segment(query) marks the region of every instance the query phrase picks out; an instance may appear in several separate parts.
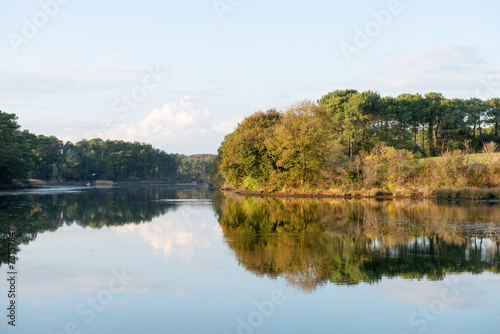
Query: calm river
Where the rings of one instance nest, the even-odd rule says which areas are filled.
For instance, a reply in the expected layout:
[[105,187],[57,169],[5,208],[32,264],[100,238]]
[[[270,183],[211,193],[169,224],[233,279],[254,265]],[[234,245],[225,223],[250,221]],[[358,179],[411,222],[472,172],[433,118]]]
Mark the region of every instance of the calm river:
[[64,187],[0,193],[0,327],[0,333],[60,334],[141,333],[219,333],[371,333],[499,333],[500,323],[500,202],[409,200],[380,201],[370,200],[257,198],[220,195],[205,187],[181,185],[175,186],[95,188]]

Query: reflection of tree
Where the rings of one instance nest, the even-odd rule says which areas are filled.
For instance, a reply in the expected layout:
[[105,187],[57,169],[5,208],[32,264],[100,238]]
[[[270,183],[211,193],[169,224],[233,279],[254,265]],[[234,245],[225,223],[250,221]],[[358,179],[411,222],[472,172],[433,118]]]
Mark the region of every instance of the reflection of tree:
[[9,226],[16,229],[16,243],[25,244],[35,240],[38,234],[48,231],[55,231],[62,226],[75,224],[85,227],[98,228],[123,225],[132,223],[137,224],[151,221],[155,218],[179,207],[179,203],[174,201],[167,201],[163,199],[200,199],[209,198],[211,192],[205,187],[195,187],[191,186],[181,187],[164,186],[144,187],[135,187],[100,189],[90,189],[79,192],[64,192],[53,194],[30,194],[11,196],[0,196],[0,265],[8,261],[8,249],[7,234]]
[[397,201],[383,202],[372,200],[313,200],[228,197],[219,201],[216,209],[223,232],[229,246],[234,250],[239,262],[252,272],[274,278],[280,276],[287,280],[290,284],[306,291],[311,291],[327,282],[338,284],[356,284],[360,282],[375,283],[386,277],[400,277],[412,279],[442,279],[446,274],[463,272],[480,273],[484,271],[498,272],[499,242],[497,232],[500,228],[500,222],[494,218],[500,216],[500,208],[482,203],[447,204],[428,201]]

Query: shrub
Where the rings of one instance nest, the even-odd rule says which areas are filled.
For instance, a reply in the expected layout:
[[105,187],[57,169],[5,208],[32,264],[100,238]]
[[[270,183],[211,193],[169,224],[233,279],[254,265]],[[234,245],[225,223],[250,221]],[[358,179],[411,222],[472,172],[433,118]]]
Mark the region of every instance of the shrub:
[[379,187],[391,190],[395,187],[404,185],[415,175],[418,170],[418,165],[416,160],[410,152],[404,149],[398,150],[391,147],[386,147],[380,146],[370,155],[365,157],[363,167],[363,180],[365,188],[370,188]]
[[485,187],[485,188],[490,186],[490,176],[489,169],[486,165],[482,164],[473,164],[475,165],[470,165],[467,171],[468,185],[475,187]]
[[260,188],[259,183],[258,181],[254,179],[250,176],[247,176],[247,177],[243,179],[242,186],[246,191],[254,191],[259,189]]
[[492,141],[489,142],[484,144],[483,147],[482,152],[486,154],[492,154],[498,151],[499,147],[499,146],[496,142]]
[[466,187],[468,183],[467,170],[464,162],[464,158],[461,151],[456,150],[452,152],[447,150],[443,156],[438,159],[431,161],[427,167],[430,175],[430,186],[434,188],[448,188],[453,189]]

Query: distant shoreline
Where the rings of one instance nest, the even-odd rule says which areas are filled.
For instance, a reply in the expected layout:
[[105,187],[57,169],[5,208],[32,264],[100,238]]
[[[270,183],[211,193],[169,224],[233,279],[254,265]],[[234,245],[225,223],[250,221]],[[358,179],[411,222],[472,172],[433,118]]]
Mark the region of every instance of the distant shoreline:
[[88,182],[69,182],[61,183],[39,180],[35,179],[31,179],[24,182],[17,181],[12,184],[6,185],[0,185],[0,190],[13,190],[32,189],[53,187],[78,186],[101,187],[105,187],[127,185],[189,185],[207,185],[212,186],[206,181],[194,181],[190,182],[172,181],[148,181],[128,182],[124,181],[116,182],[108,180],[99,180]]

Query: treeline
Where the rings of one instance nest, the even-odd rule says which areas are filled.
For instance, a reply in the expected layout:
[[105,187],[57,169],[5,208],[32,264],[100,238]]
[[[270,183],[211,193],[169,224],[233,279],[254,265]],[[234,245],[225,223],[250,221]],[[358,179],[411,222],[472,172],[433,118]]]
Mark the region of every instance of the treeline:
[[83,140],[74,144],[70,142],[65,143],[53,136],[49,137],[38,135],[34,141],[35,146],[33,152],[35,157],[32,168],[29,174],[30,178],[45,180],[55,180],[60,182],[71,181],[89,181],[101,179],[116,181],[158,180],[167,181],[176,176],[181,160],[174,154],[169,154],[164,151],[154,148],[150,145],[137,142],[133,143],[115,140],[105,140],[99,139]]
[[[306,101],[295,104],[283,111],[272,109],[265,112],[260,111],[244,119],[233,133],[229,134],[221,145],[217,160],[218,182],[227,186],[249,190],[280,190],[287,187],[313,189],[317,188],[328,189],[332,187],[356,189],[381,187],[390,189],[399,186],[427,187],[431,186],[442,187],[434,178],[440,179],[431,163],[418,162],[418,158],[457,154],[458,149],[470,154],[485,149],[492,151],[500,141],[498,130],[500,119],[500,99],[496,98],[485,101],[478,99],[446,99],[440,93],[416,94],[403,94],[397,97],[382,97],[373,91],[338,90],[326,95],[316,102]],[[474,179],[476,174],[458,158],[451,157],[442,169],[442,173],[455,172],[446,182],[456,186],[475,186],[488,187],[497,186],[498,169],[485,171],[488,178]],[[455,182],[454,176],[463,178],[459,182]]]
[[178,173],[184,177],[184,179],[196,181],[209,182],[213,171],[213,167],[216,155],[208,154],[197,154],[189,156],[180,155],[181,162],[178,171]]
[[382,97],[376,92],[368,91],[360,93],[354,90],[338,90],[322,97],[318,102],[325,110],[333,122],[335,139],[348,148],[351,156],[361,149],[369,153],[376,144],[382,142],[389,146],[399,149],[406,149],[424,156],[439,156],[451,149],[464,149],[464,142],[468,142],[472,149],[476,151],[480,151],[484,142],[499,141],[498,133],[500,121],[500,98],[494,98],[484,101],[478,98],[462,99],[446,99],[441,93],[415,94],[403,94],[395,98],[390,96]]
[[208,173],[205,165],[209,163],[208,157],[189,157],[168,153],[143,143],[96,139],[84,140],[75,143],[63,141],[53,136],[35,135],[26,130],[21,131],[15,115],[6,113],[0,111],[0,185],[10,185],[16,180],[36,179],[58,183],[73,182],[89,182],[97,180],[128,181],[190,181],[195,178],[202,179],[208,179]]

